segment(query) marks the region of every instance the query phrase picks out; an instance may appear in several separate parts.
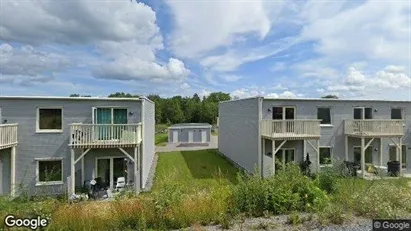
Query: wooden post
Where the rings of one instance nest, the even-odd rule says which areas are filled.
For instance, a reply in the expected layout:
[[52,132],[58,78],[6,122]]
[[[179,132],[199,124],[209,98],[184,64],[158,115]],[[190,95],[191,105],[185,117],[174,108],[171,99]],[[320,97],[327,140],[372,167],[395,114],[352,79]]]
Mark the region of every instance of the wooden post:
[[262,138],[262,149],[261,147],[262,151],[262,161],[263,159],[262,169],[263,177],[265,177],[266,169],[264,169],[264,164],[265,166],[264,161],[264,156],[266,151],[265,150],[265,140],[266,139]]
[[365,143],[364,145],[365,141],[363,137],[361,139],[361,162],[362,176],[364,179],[365,175],[365,149],[364,147]]
[[82,157],[81,162],[81,185],[83,185],[85,180],[85,168],[84,157]]
[[380,153],[379,152],[380,155],[380,166],[383,166],[383,142],[382,144],[383,139],[381,136],[380,141],[380,149],[379,147],[380,151],[379,149]]
[[272,140],[272,155],[273,159],[272,164],[272,170],[273,168],[272,173],[272,175],[275,175],[275,170],[276,172],[275,165],[275,159],[276,161],[275,155],[276,155],[275,151],[276,149],[275,140]]
[[71,188],[70,192],[71,191],[69,196],[73,195],[75,192],[75,151],[72,147],[71,150],[71,178],[70,176],[71,180],[70,181]]
[[138,179],[138,166],[139,162],[138,153],[138,147],[135,147],[134,150],[134,177],[135,191],[138,195],[139,191],[139,183],[140,183]]
[[400,176],[402,176],[402,137],[400,137],[399,140],[399,149],[398,147],[399,151],[399,155],[400,171]]
[[348,150],[348,136],[345,136],[345,160],[348,161],[349,161]]
[[14,197],[15,195],[15,173],[16,157],[16,146],[13,146],[11,149],[11,181],[11,196]]

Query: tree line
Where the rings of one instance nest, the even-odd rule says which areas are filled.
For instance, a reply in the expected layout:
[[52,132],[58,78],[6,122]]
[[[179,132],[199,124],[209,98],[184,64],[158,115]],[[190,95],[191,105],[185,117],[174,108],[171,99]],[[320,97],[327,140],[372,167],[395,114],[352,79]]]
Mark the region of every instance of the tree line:
[[[191,123],[206,123],[215,124],[218,114],[218,103],[221,101],[231,100],[230,93],[215,92],[201,98],[197,93],[190,97],[175,96],[170,98],[164,98],[157,95],[149,95],[146,97],[155,103],[155,119],[157,124]],[[118,92],[108,95],[109,98],[138,98],[140,95],[133,95],[129,93]],[[88,95],[71,94],[70,97],[91,97]]]

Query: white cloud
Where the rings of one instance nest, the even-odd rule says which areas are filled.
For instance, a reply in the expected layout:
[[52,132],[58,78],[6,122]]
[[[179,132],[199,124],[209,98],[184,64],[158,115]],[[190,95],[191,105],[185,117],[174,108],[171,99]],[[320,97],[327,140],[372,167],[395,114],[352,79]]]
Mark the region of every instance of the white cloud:
[[[156,13],[147,5],[133,1],[103,1],[97,3],[93,1],[74,0],[65,2],[45,1],[31,1],[25,2],[7,1],[2,4],[2,22],[0,26],[1,41],[29,44],[37,50],[46,46],[59,46],[70,45],[70,50],[79,49],[84,52],[78,57],[65,57],[74,60],[85,55],[95,60],[92,65],[88,65],[97,78],[128,80],[139,80],[143,79],[151,81],[162,82],[170,80],[184,80],[190,73],[181,60],[171,57],[166,64],[156,58],[156,52],[164,48],[161,34],[156,22]],[[54,59],[43,59],[43,65],[48,66],[53,65]],[[99,56],[94,56],[83,48],[91,47]],[[15,69],[13,74],[27,75],[22,69]],[[15,56],[16,62],[23,62],[28,58]],[[36,61],[32,66],[41,61]]]
[[272,92],[268,93],[262,88],[255,87],[251,87],[249,88],[243,88],[232,91],[230,94],[233,98],[245,98],[261,96],[271,98],[292,98],[301,97],[304,95],[300,94],[297,94],[291,91],[284,91],[280,93],[278,93]]
[[276,8],[272,7],[267,7],[267,3],[263,1],[212,1],[173,1],[171,0],[167,2],[173,14],[176,28],[171,37],[171,45],[174,52],[179,56],[192,58],[201,56],[208,52],[220,47],[231,45],[237,42],[243,42],[245,38],[241,35],[254,35],[258,38],[263,39],[270,30],[271,26],[270,16],[273,10],[281,8],[282,4],[280,1],[275,4]]
[[229,82],[234,82],[240,80],[242,77],[238,75],[230,74],[224,74],[220,76],[224,81]]
[[184,83],[180,85],[180,88],[184,90],[189,89],[190,89],[191,86],[187,83]]

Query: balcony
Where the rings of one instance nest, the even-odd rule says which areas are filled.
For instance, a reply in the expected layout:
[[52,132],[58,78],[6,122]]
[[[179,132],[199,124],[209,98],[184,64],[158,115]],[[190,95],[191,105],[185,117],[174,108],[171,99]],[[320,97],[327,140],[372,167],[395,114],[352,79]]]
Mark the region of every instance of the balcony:
[[354,137],[395,137],[404,135],[404,120],[377,120],[371,119],[369,120],[344,120],[344,131],[346,135]]
[[73,148],[113,148],[130,147],[134,147],[138,145],[142,140],[142,132],[141,123],[136,124],[70,124],[70,140],[69,145]]
[[0,127],[0,149],[4,149],[12,147],[17,145],[17,129],[18,125],[16,124],[1,124]]
[[310,139],[319,139],[321,130],[320,129],[320,120],[261,120],[261,135],[266,138],[277,140],[289,140]]

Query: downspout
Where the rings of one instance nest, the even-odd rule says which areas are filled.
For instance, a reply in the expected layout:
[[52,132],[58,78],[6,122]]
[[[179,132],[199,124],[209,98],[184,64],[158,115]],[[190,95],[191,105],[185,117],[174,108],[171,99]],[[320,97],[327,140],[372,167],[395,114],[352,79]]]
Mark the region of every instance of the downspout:
[[263,172],[262,153],[262,141],[261,130],[262,112],[262,107],[263,97],[259,97],[257,98],[258,102],[258,125],[257,123],[258,129],[258,154],[257,152],[258,158],[258,166],[260,177],[263,177]]

